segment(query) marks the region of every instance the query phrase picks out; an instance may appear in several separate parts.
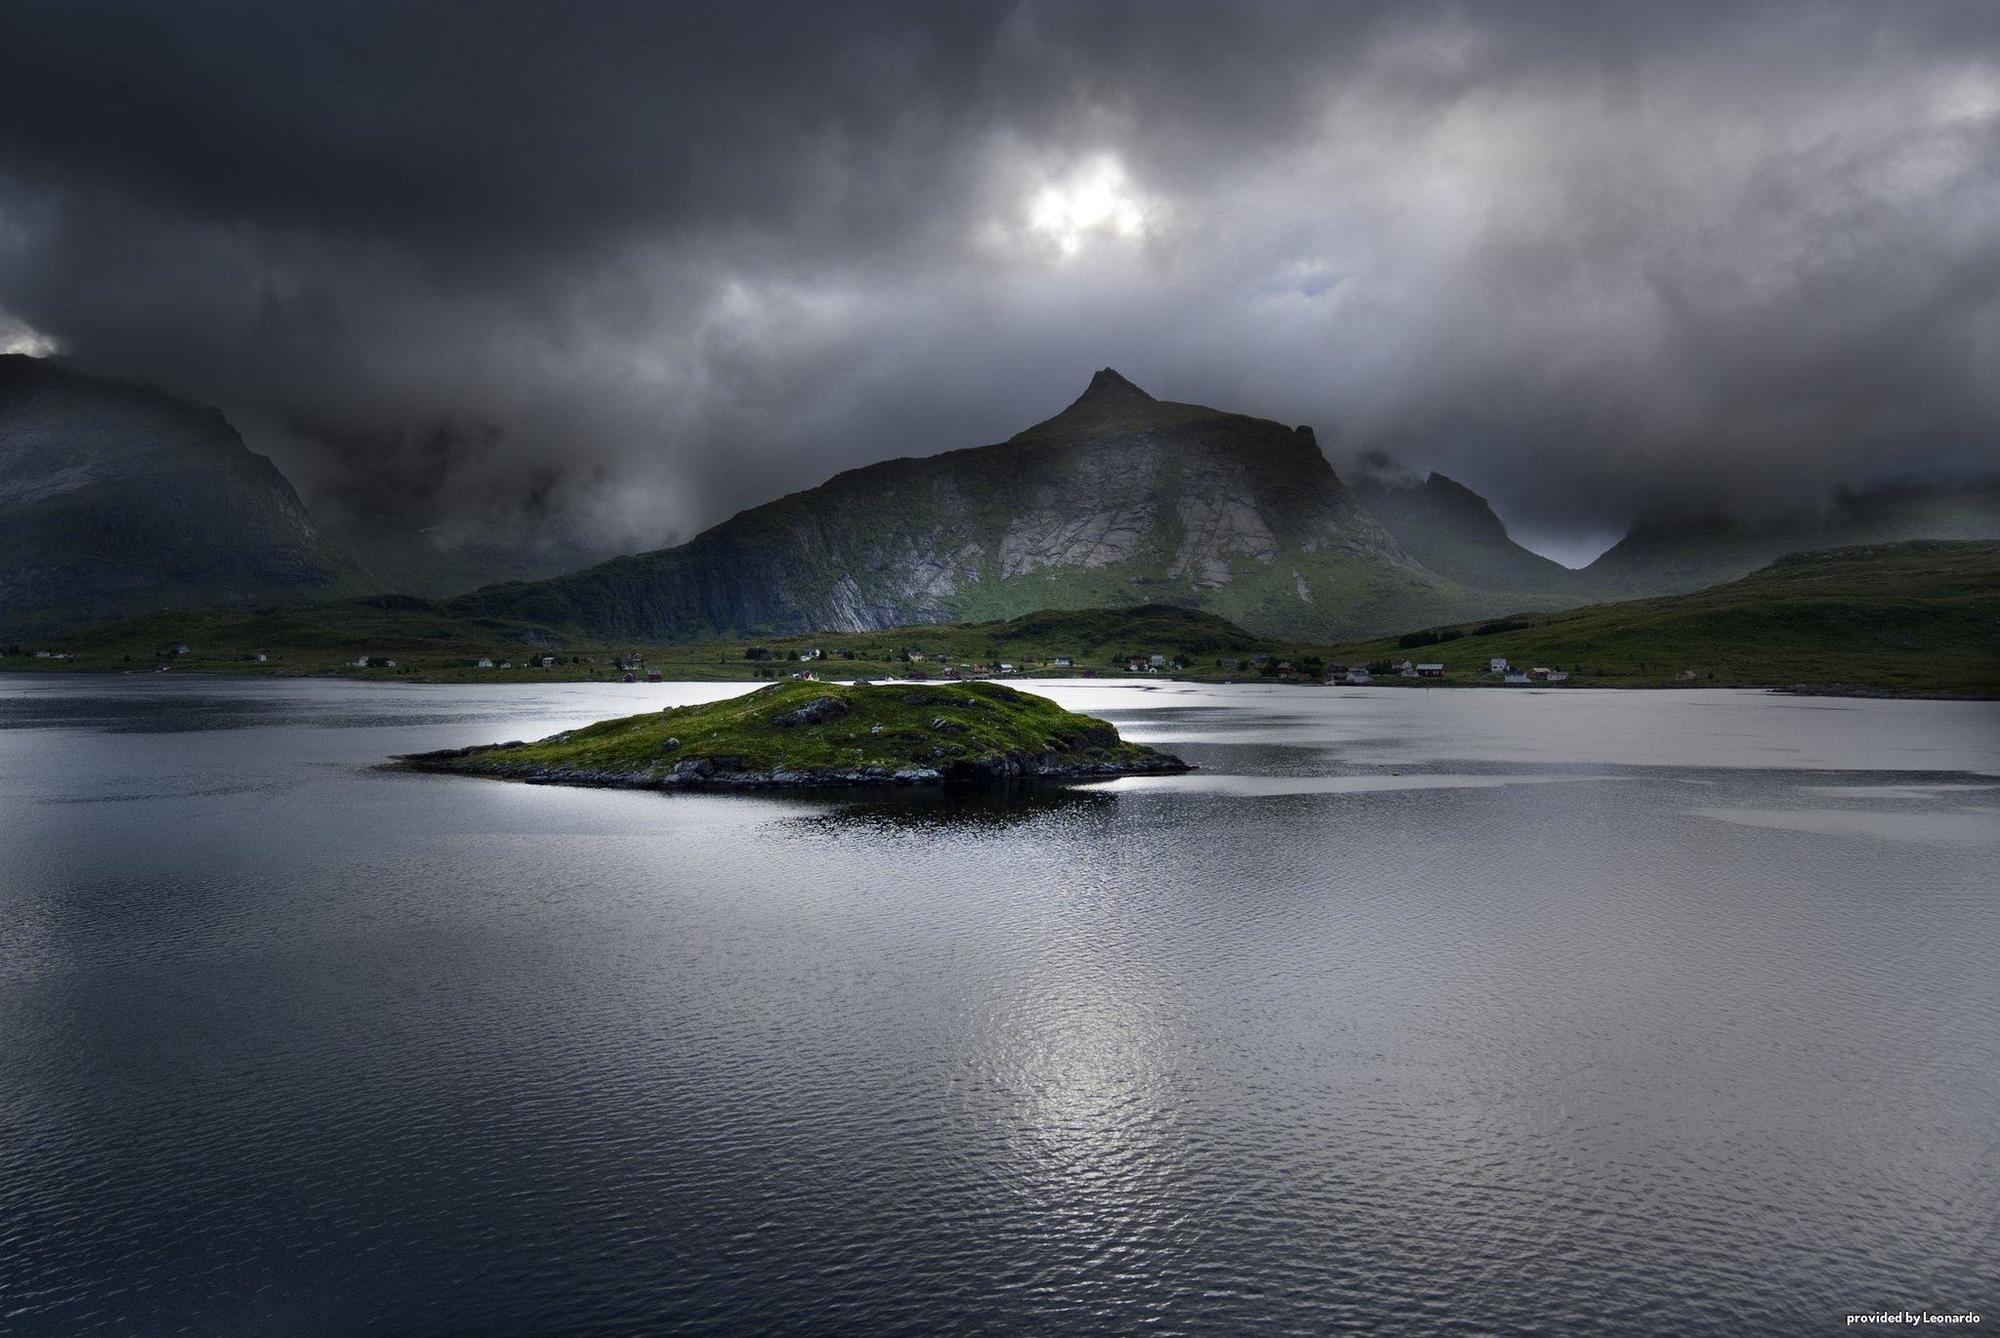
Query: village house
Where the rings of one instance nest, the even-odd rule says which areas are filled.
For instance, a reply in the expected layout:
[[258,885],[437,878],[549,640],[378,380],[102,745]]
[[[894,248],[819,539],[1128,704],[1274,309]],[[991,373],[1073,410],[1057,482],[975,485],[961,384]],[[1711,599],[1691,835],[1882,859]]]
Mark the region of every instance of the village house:
[[1510,670],[1503,675],[1503,681],[1508,684],[1526,684],[1531,682],[1530,675],[1526,671]]
[[268,656],[266,652],[260,651],[254,651],[250,657],[253,662],[260,663],[268,662]]
[[1416,671],[1414,663],[1407,658],[1395,662],[1395,670],[1401,677],[1408,678],[1416,677]]
[[494,661],[488,657],[480,657],[475,662],[475,667],[481,669],[490,669],[494,667]]
[[1441,663],[1420,663],[1415,666],[1415,673],[1418,678],[1441,679],[1445,676],[1445,665]]
[[657,670],[647,670],[646,681],[649,683],[658,683],[663,681],[663,677],[661,671]]
[[1566,671],[1550,669],[1545,676],[1545,681],[1550,683],[1567,682],[1571,675]]
[[174,653],[178,656],[184,656],[188,654],[190,649],[186,643],[176,643],[173,648]]
[[1053,664],[1057,667],[1067,668],[1073,666],[1073,659],[1069,656],[1058,656],[1053,659]]
[[1015,672],[1015,665],[1003,662],[998,667],[1000,673],[1011,673]]
[[1154,668],[1161,668],[1166,666],[1167,662],[1167,658],[1162,654],[1152,654],[1149,658],[1149,665]]
[[552,667],[556,662],[556,658],[552,655],[545,655],[540,658],[540,666],[546,669]]
[[1508,657],[1491,657],[1489,664],[1489,672],[1496,674],[1506,674],[1510,668]]
[[1369,670],[1362,666],[1352,666],[1346,672],[1346,682],[1351,685],[1368,685],[1372,680]]

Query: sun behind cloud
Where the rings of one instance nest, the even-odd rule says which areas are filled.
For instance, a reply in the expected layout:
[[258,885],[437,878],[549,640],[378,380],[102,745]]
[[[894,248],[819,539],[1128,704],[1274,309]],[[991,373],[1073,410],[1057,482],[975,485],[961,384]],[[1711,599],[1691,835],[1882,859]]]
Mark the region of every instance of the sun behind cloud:
[[1044,183],[1032,194],[1026,206],[1029,230],[1050,242],[1065,256],[1077,255],[1094,239],[1137,240],[1148,234],[1157,207],[1134,188],[1122,164],[1111,154],[1097,154],[1079,163],[1064,177]]

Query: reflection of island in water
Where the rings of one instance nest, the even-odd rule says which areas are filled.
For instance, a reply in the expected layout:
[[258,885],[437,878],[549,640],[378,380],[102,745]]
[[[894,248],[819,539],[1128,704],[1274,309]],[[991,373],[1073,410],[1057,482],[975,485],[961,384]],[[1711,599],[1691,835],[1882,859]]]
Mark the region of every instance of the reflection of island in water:
[[788,792],[786,799],[828,800],[830,808],[794,819],[792,827],[837,832],[864,830],[877,833],[937,831],[951,829],[1003,831],[1044,824],[1108,818],[1119,800],[1106,784],[1073,785],[1015,781],[973,786],[837,787]]

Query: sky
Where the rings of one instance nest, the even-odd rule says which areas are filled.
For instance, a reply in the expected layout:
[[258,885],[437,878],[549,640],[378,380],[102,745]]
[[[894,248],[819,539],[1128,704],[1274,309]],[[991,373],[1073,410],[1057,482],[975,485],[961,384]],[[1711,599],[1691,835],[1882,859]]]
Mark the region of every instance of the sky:
[[0,348],[50,354],[216,404],[335,523],[580,543],[605,551],[658,546],[854,464],[996,441],[1058,410],[1107,364],[1163,397],[1312,425],[1336,467],[1376,449],[1479,488],[1525,541],[1579,561],[1644,516],[1720,508],[1745,514],[1813,503],[1835,486],[2000,470],[2000,4],[1985,3],[1285,3],[529,4],[13,0],[0,11]]

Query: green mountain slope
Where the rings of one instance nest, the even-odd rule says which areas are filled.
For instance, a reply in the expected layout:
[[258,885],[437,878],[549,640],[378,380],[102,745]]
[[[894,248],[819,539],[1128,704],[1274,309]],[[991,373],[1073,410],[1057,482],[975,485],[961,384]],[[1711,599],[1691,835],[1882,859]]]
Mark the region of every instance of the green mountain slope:
[[322,600],[368,586],[360,569],[316,528],[293,489],[267,458],[250,452],[218,411],[194,406],[147,388],[81,375],[49,360],[0,355],[0,628],[23,632],[162,607],[237,606]]
[[847,630],[1011,616],[1033,610],[1173,602],[1209,610],[1262,634],[1323,639],[1459,614],[1479,602],[1405,553],[1333,472],[1308,430],[1197,406],[1158,401],[1107,368],[1069,409],[1001,444],[871,465],[741,514],[676,548],[616,559],[556,580],[493,587],[452,602],[462,612],[573,627],[595,635],[685,641],[764,632]]
[[1571,671],[1578,681],[1628,685],[1674,684],[1842,687],[1987,695],[2000,693],[2000,542],[1915,542],[1794,553],[1742,579],[1691,594],[1589,606],[1557,614],[1533,614],[1342,646],[1344,657],[1360,661],[1408,658],[1446,663],[1451,681],[1477,680],[1492,656],[1505,656],[1516,666],[1548,666]]

